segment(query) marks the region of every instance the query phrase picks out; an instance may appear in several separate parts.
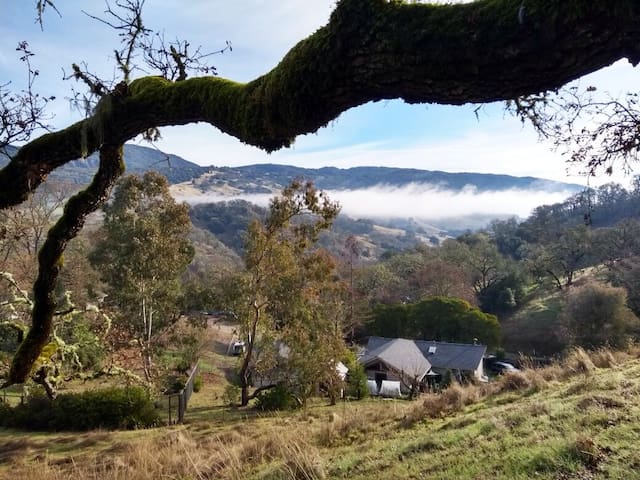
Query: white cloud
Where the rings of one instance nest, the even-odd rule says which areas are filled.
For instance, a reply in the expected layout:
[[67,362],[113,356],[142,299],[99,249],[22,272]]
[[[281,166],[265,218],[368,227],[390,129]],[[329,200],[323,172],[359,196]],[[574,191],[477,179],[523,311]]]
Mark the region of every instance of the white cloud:
[[[556,203],[564,200],[573,193],[569,191],[551,193],[546,191],[515,189],[499,191],[478,192],[474,187],[467,187],[460,191],[447,190],[435,185],[411,184],[400,188],[383,185],[367,189],[331,191],[326,192],[331,199],[339,202],[344,213],[355,218],[413,218],[432,221],[461,216],[486,215],[527,217],[538,205]],[[193,205],[197,204],[242,199],[261,206],[267,206],[272,194],[253,194],[226,196],[214,194],[176,196],[178,200],[187,202]]]
[[572,193],[564,192],[551,193],[543,191],[517,190],[478,192],[473,187],[468,187],[459,192],[433,187],[426,188],[422,185],[413,184],[402,188],[388,187],[377,187],[372,189],[334,192],[328,191],[330,198],[338,200],[343,206],[343,211],[351,217],[379,217],[383,218],[408,217],[434,221],[451,217],[474,215],[493,215],[504,216],[515,215],[526,218],[536,206],[562,201]]

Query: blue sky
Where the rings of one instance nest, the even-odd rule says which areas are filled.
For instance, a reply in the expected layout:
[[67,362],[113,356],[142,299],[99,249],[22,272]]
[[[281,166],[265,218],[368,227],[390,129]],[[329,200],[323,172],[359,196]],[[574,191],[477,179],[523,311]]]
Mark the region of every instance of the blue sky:
[[[554,152],[549,144],[539,142],[535,133],[505,112],[501,104],[484,106],[477,119],[472,106],[406,105],[398,100],[369,104],[346,112],[328,126],[315,134],[298,138],[293,148],[269,155],[220,133],[209,125],[194,125],[163,129],[159,148],[203,165],[239,165],[255,163],[282,163],[310,167],[332,166],[379,165],[450,171],[467,171],[535,176],[586,184],[586,179],[577,175],[567,176],[567,168],[558,152]],[[165,37],[186,39],[208,51],[219,49],[229,40],[234,50],[212,58],[221,76],[239,81],[248,81],[272,68],[289,48],[327,22],[336,0],[281,0],[277,2],[262,0],[146,0],[146,27],[165,32]],[[60,128],[81,117],[70,111],[66,98],[70,95],[71,82],[62,80],[64,70],[69,71],[72,62],[86,61],[89,69],[109,78],[114,73],[112,52],[118,41],[113,31],[82,14],[80,9],[99,16],[105,5],[101,0],[57,0],[62,17],[51,11],[46,14],[44,32],[34,22],[34,2],[16,1],[4,5],[0,31],[6,48],[0,52],[0,83],[10,81],[18,88],[26,76],[13,47],[19,40],[27,40],[36,55],[34,62],[41,72],[37,87],[44,94],[57,96],[58,100],[52,105],[53,125]],[[638,84],[639,72],[623,61],[582,82],[595,83],[614,92],[623,91]],[[609,181],[607,177],[591,180],[592,185]],[[627,182],[621,176],[614,180]]]

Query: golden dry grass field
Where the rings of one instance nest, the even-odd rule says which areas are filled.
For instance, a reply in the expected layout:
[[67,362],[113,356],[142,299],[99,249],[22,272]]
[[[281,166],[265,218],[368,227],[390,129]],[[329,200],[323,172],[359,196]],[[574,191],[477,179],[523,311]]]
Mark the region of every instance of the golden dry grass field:
[[193,397],[185,425],[127,432],[94,431],[83,433],[30,433],[0,430],[0,478],[14,480],[45,479],[271,479],[640,479],[640,359],[636,348],[624,353],[602,350],[594,352],[575,351],[563,364],[506,375],[487,385],[453,386],[441,394],[424,396],[415,401],[370,399],[359,402],[344,402],[332,407],[320,400],[299,411],[268,414],[225,406],[223,396],[228,369],[233,368],[233,359],[213,350],[204,358],[205,387]]

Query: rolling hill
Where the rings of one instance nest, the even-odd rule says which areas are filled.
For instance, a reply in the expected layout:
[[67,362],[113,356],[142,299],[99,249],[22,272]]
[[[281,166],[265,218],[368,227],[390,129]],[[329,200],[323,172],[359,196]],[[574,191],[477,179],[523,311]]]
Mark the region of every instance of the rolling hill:
[[[518,177],[506,175],[472,173],[468,172],[460,173],[389,167],[356,167],[344,169],[329,167],[314,169],[272,164],[263,164],[235,167],[200,166],[177,155],[168,154],[156,149],[132,144],[125,144],[125,157],[127,173],[139,173],[149,170],[155,170],[165,175],[173,185],[186,181],[202,192],[251,193],[272,193],[280,190],[295,178],[313,179],[318,188],[328,190],[351,190],[368,188],[378,185],[401,187],[410,184],[427,184],[454,191],[473,186],[477,192],[536,189],[551,192],[583,190],[581,185],[560,182],[533,177]],[[52,173],[52,178],[70,183],[83,184],[90,181],[98,165],[98,155],[94,153],[87,158],[73,161]],[[0,153],[0,168],[9,161],[6,156]],[[8,147],[9,156],[16,152],[16,147]]]
[[[325,246],[340,245],[349,234],[360,237],[372,259],[385,251],[409,248],[419,241],[436,245],[444,238],[472,229],[482,228],[495,218],[506,218],[519,214],[515,209],[509,210],[511,200],[530,192],[543,195],[535,197],[535,206],[545,202],[548,194],[569,194],[582,190],[583,186],[537,178],[490,174],[448,172],[386,167],[357,167],[345,169],[330,167],[314,169],[283,165],[265,164],[236,167],[215,166],[203,167],[175,155],[167,154],[153,148],[127,144],[124,149],[127,173],[141,173],[153,169],[165,175],[172,185],[172,193],[179,200],[186,201],[193,206],[192,217],[194,224],[218,236],[224,244],[239,253],[247,220],[256,214],[252,210],[264,211],[269,198],[280,191],[295,178],[310,179],[342,204],[343,210],[334,228],[335,238],[324,237]],[[90,181],[98,166],[98,156],[94,154],[87,158],[72,161],[51,174],[52,180],[80,186]],[[7,157],[0,155],[0,167],[7,162]],[[438,214],[437,218],[424,216],[425,209],[429,214]],[[8,153],[12,154],[17,150],[11,147]],[[480,211],[474,207],[485,204]],[[503,209],[492,209],[496,205]]]

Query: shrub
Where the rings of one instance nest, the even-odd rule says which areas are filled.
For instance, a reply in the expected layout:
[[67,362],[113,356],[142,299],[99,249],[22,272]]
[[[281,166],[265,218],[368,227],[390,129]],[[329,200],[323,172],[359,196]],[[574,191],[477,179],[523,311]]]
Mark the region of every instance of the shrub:
[[472,404],[478,401],[488,393],[481,387],[473,385],[463,386],[455,382],[446,389],[438,393],[431,393],[423,396],[422,409],[424,415],[428,417],[435,418],[451,413],[462,410],[465,406]]
[[203,379],[201,375],[197,375],[194,379],[193,384],[193,391],[196,393],[200,391],[201,391],[203,384]]
[[53,415],[51,401],[42,394],[38,394],[31,397],[25,402],[7,410],[4,417],[0,419],[0,421],[4,427],[16,428],[30,430],[48,430]]
[[59,395],[54,401],[42,396],[33,396],[24,403],[13,408],[4,406],[0,407],[0,425],[7,427],[31,430],[88,430],[97,428],[114,429],[129,429],[154,426],[159,423],[159,417],[147,392],[141,387],[128,387],[124,388],[114,388]]
[[292,394],[284,385],[279,385],[267,391],[264,391],[258,394],[256,408],[265,411],[288,410],[293,410],[299,406]]
[[640,321],[627,306],[627,291],[623,288],[617,288],[591,281],[581,286],[576,287],[567,294],[562,318],[576,346],[593,349],[607,345],[612,345],[619,348],[624,346],[629,337],[637,333],[640,328]]
[[182,357],[176,362],[174,369],[178,372],[185,374],[190,370],[191,366],[190,360],[189,360]]
[[240,403],[241,395],[241,391],[239,387],[232,384],[228,384],[225,388],[224,392],[222,396],[222,400],[225,405],[232,406]]
[[515,391],[529,389],[532,385],[529,377],[523,372],[519,372],[515,371],[513,372],[507,372],[500,377],[499,384],[499,391]]
[[345,396],[359,400],[369,396],[369,391],[367,383],[367,376],[363,365],[358,360],[354,352],[348,351],[343,361],[345,365],[349,369],[346,378],[346,383]]
[[164,394],[168,394],[179,393],[185,387],[186,379],[183,375],[168,375],[164,380]]

